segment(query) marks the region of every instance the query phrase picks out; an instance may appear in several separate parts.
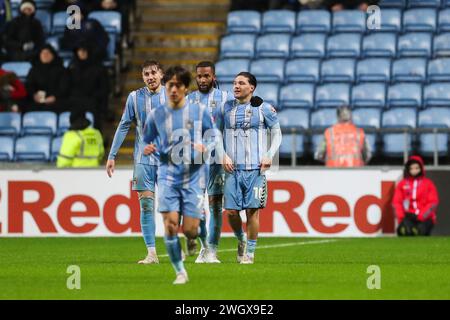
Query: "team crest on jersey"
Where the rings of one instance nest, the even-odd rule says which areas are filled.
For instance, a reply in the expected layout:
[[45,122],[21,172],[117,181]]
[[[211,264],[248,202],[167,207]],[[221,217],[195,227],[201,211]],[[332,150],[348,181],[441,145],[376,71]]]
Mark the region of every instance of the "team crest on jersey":
[[189,130],[193,128],[193,121],[189,120],[186,122],[185,128]]
[[216,101],[212,101],[211,104],[211,108],[215,108],[216,106]]

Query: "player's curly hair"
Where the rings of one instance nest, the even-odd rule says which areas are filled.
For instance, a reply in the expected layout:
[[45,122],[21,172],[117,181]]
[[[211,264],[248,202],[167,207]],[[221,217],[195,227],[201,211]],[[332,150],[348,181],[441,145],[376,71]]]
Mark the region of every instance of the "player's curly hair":
[[165,73],[164,75],[163,82],[166,83],[172,79],[175,76],[178,81],[182,82],[185,87],[189,87],[189,86],[191,82],[191,73],[186,69],[182,67],[177,65],[178,66],[173,66],[168,68]]

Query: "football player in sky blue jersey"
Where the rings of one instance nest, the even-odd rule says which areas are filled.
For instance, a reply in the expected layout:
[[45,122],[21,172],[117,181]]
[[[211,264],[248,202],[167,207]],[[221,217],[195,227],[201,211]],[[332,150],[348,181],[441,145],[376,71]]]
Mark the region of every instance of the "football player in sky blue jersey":
[[[149,144],[145,149],[145,154],[159,152],[160,162],[158,169],[158,211],[163,214],[165,233],[164,239],[167,251],[176,273],[174,284],[185,284],[189,279],[182,260],[182,251],[178,235],[180,216],[183,215],[183,231],[188,240],[197,238],[199,224],[203,213],[204,195],[206,187],[209,166],[205,165],[205,158],[210,146],[214,146],[216,141],[214,135],[216,130],[207,106],[197,103],[190,103],[186,96],[191,80],[190,72],[179,66],[168,68],[164,76],[164,81],[169,101],[162,107],[152,110],[147,118],[144,133],[144,141]],[[211,131],[213,132],[210,139],[203,138]]]
[[[253,102],[253,94],[257,84],[256,78],[250,72],[241,72],[236,77],[233,84],[233,88],[235,100],[226,102],[222,109],[217,112],[215,117],[217,128],[223,132],[223,143],[226,151],[223,157],[223,166],[226,173],[224,199],[224,206],[227,212],[230,224],[239,241],[238,250],[238,262],[251,265],[254,261],[254,256],[259,228],[259,209],[266,207],[267,185],[264,171],[270,168],[274,157],[281,143],[281,131],[275,108],[266,102],[259,104]],[[243,231],[241,218],[239,214],[240,210],[246,210],[248,241]],[[271,133],[271,146],[268,150],[267,132]],[[243,245],[246,241],[245,251]]]
[[[207,189],[210,215],[209,230],[207,235],[205,216],[200,223],[200,232],[199,236],[202,246],[200,253],[195,263],[220,263],[217,257],[217,250],[221,233],[222,223],[223,199],[224,175],[224,171],[220,163],[212,163],[209,168],[209,173]],[[199,103],[206,105],[212,116],[216,113],[216,109],[221,109],[225,103],[229,98],[227,92],[215,88],[216,80],[214,63],[207,61],[202,61],[197,64],[196,69],[196,79],[198,90],[191,92],[188,96],[188,100],[192,103]],[[188,243],[188,249],[193,245]]]
[[127,99],[125,108],[120,122],[117,128],[108,158],[106,168],[108,176],[111,177],[114,171],[116,156],[130,128],[132,122],[136,123],[136,134],[134,152],[134,167],[132,189],[138,192],[141,213],[140,216],[141,227],[144,240],[148,252],[146,257],[137,263],[146,264],[159,263],[155,247],[155,220],[154,199],[156,178],[158,162],[158,154],[144,155],[144,148],[146,144],[143,140],[143,132],[147,115],[152,110],[157,108],[166,102],[165,88],[160,84],[163,77],[163,70],[160,64],[155,61],[145,61],[142,66],[142,76],[145,86],[130,93]]

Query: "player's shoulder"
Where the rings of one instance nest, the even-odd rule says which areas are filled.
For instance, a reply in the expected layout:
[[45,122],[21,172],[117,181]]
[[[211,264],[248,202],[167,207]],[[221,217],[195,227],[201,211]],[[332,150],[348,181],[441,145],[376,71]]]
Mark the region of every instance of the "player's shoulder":
[[264,101],[261,105],[260,107],[263,112],[267,114],[277,114],[277,110],[276,109],[273,105],[269,103]]

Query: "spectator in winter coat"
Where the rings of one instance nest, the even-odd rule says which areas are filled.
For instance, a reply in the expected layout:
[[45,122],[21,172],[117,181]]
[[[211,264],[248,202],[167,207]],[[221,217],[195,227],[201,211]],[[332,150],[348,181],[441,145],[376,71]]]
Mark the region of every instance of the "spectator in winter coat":
[[18,104],[26,98],[27,94],[24,84],[17,78],[16,74],[4,70],[0,68],[0,111],[7,111],[18,112],[20,108]]
[[422,158],[418,156],[411,156],[405,166],[404,173],[404,177],[398,184],[396,188],[392,204],[394,208],[398,223],[398,227],[397,232],[399,236],[424,235],[430,235],[433,228],[436,222],[436,211],[439,201],[438,193],[433,182],[425,176],[425,171]]

